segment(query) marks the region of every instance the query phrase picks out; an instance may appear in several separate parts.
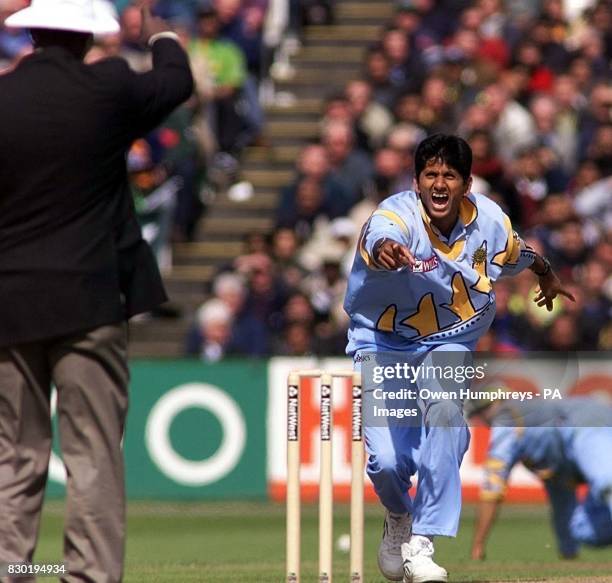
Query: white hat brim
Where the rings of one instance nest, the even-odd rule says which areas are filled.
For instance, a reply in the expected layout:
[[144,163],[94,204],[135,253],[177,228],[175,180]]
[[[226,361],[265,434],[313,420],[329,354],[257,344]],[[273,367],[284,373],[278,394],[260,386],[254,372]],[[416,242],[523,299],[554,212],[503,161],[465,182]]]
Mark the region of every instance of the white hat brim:
[[113,34],[120,32],[120,26],[118,22],[109,15],[98,15],[94,18],[75,18],[73,14],[66,14],[61,11],[47,12],[42,11],[34,5],[23,9],[11,15],[5,20],[4,25],[9,28],[15,28],[34,29],[39,28],[98,34]]

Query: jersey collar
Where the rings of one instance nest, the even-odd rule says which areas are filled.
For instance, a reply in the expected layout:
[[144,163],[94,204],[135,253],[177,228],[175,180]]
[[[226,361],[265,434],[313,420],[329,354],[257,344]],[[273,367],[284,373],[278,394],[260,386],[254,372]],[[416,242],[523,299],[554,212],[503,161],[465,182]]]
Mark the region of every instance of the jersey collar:
[[459,211],[459,218],[448,239],[442,235],[432,222],[419,197],[418,203],[423,222],[431,243],[434,248],[451,259],[456,259],[462,251],[465,244],[465,239],[467,235],[466,230],[476,219],[478,214],[476,206],[470,195],[462,199]]

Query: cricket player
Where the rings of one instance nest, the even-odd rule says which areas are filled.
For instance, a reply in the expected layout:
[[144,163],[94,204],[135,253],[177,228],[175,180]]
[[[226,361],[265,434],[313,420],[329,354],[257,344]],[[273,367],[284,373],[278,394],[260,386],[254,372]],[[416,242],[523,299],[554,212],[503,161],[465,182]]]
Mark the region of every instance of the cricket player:
[[[552,402],[539,399],[523,402],[494,401],[475,406],[470,402],[466,408],[471,416],[477,415],[492,428],[471,555],[475,559],[485,559],[486,541],[495,522],[499,507],[503,499],[510,471],[520,461],[543,481],[552,509],[552,520],[560,554],[564,558],[572,558],[577,555],[580,544],[599,546],[612,545],[612,432],[612,408],[595,399],[586,397],[569,397],[560,402]],[[589,484],[586,498],[579,504],[576,494],[578,484]]]
[[[347,351],[359,369],[370,353],[396,353],[404,359],[440,356],[442,352],[469,355],[494,318],[495,304],[492,282],[502,275],[513,275],[529,267],[540,280],[535,302],[551,311],[553,299],[560,293],[567,296],[549,262],[524,244],[499,206],[484,196],[471,192],[471,148],[458,136],[437,134],[422,141],[416,149],[414,191],[401,192],[385,199],[364,225],[349,280],[344,307],[350,318]],[[423,413],[421,427],[416,428],[392,422],[383,427],[366,424],[364,434],[368,456],[367,470],[386,512],[383,537],[378,552],[379,569],[387,579],[409,583],[448,581],[447,571],[434,562],[433,536],[456,536],[461,506],[460,464],[469,443],[469,431],[463,418],[461,401],[429,400],[418,403]],[[418,491],[413,501],[408,494],[414,472],[418,472]]]

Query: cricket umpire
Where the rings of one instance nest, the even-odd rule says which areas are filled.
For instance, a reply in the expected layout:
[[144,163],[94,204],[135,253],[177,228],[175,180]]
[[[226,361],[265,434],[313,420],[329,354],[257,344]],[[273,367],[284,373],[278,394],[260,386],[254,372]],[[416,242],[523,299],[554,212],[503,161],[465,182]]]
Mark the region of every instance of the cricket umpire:
[[192,93],[192,79],[187,56],[164,23],[143,7],[143,38],[152,47],[153,70],[135,75],[123,60],[114,58],[88,65],[82,62],[95,34],[114,33],[120,28],[110,9],[98,0],[34,0],[31,5],[6,19],[5,26],[30,30],[35,51],[0,79],[0,563],[32,560],[36,544],[51,445],[50,385],[57,387],[60,443],[67,474],[67,498],[63,557],[68,569],[62,581],[108,583],[121,581],[123,571],[125,506],[123,458],[121,444],[128,401],[128,378],[125,321],[132,315],[150,310],[166,299],[157,266],[137,224],[127,179],[126,153],[133,140],[151,130]]

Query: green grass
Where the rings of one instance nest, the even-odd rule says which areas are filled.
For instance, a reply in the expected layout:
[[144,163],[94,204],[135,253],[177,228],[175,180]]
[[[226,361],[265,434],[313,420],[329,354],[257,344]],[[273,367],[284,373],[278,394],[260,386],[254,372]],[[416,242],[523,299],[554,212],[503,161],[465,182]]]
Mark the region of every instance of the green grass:
[[[128,535],[125,583],[149,583],[230,582],[259,583],[284,581],[285,512],[280,504],[235,502],[228,503],[130,503],[128,510]],[[467,559],[473,528],[473,507],[466,507],[458,539],[436,539],[436,559],[450,571],[452,583],[465,582],[545,580],[573,581],[584,583],[595,580],[612,582],[612,550],[583,550],[578,560],[559,562],[545,506],[506,506],[493,533],[486,562],[474,562]],[[57,562],[61,560],[62,504],[48,503],[44,514],[36,562]],[[313,506],[305,506],[302,517],[302,581],[315,581],[317,565],[317,509]],[[376,564],[376,551],[381,532],[382,512],[377,506],[366,506],[365,555],[366,582],[382,583]],[[333,537],[349,532],[348,507],[337,505]],[[335,581],[348,581],[348,555],[336,552],[334,560]]]

